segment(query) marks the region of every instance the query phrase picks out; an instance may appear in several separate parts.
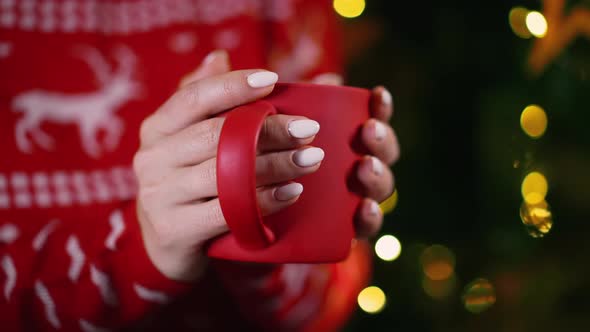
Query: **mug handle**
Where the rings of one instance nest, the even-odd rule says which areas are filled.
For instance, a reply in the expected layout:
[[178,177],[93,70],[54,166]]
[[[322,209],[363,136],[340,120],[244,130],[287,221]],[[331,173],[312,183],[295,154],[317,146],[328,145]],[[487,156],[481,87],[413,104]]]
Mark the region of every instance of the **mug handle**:
[[256,150],[259,134],[265,119],[269,115],[278,113],[273,105],[265,101],[258,101],[238,107],[227,113],[220,135],[217,151],[217,159],[216,163],[218,195],[222,212],[229,228],[240,246],[246,249],[261,249],[269,246],[275,239],[274,233],[268,227],[263,224],[263,220],[257,200],[255,165],[256,159]]

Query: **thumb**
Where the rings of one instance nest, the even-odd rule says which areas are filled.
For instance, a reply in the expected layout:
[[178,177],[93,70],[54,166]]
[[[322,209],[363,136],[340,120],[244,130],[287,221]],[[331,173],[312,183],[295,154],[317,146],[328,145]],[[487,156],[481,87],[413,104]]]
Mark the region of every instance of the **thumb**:
[[207,55],[203,60],[199,66],[199,67],[182,78],[179,87],[183,87],[195,81],[208,77],[225,73],[231,71],[231,66],[228,55],[227,51],[223,50],[214,50]]

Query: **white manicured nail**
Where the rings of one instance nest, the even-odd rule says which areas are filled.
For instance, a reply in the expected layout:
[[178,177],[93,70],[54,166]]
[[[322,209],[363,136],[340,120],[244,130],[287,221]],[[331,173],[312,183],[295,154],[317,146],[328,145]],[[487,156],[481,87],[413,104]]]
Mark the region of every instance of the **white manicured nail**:
[[295,152],[292,157],[293,162],[298,166],[303,167],[308,167],[313,166],[317,164],[323,160],[325,155],[324,151],[320,148],[312,147],[301,150]]
[[304,186],[299,183],[292,183],[285,185],[276,189],[274,193],[274,197],[279,201],[287,201],[296,197],[300,195],[303,191],[303,187]]
[[391,105],[392,101],[392,97],[390,93],[387,89],[383,89],[381,95],[381,100],[383,104],[387,105]]
[[374,201],[373,200],[370,204],[370,209],[369,213],[372,215],[378,215],[379,213],[379,208],[380,210],[378,203]]
[[376,121],[375,124],[375,136],[376,140],[380,141],[384,139],[386,135],[386,128],[384,124],[379,121]]
[[313,120],[297,120],[291,121],[288,125],[288,130],[290,135],[295,138],[301,138],[299,139],[307,138],[311,137],[315,135],[319,132],[320,127],[319,123]]
[[371,157],[372,163],[372,168],[373,172],[377,175],[381,175],[383,172],[383,166],[380,160],[375,157]]
[[248,85],[253,88],[259,88],[266,87],[270,86],[274,84],[278,81],[278,76],[276,73],[268,71],[262,71],[256,72],[248,75],[247,80]]

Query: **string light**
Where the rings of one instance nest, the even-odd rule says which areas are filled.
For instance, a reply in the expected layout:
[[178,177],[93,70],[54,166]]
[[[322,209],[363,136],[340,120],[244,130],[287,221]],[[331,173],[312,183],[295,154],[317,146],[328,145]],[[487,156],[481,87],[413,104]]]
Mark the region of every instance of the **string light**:
[[383,291],[379,287],[375,286],[371,286],[362,290],[357,297],[357,301],[360,308],[364,311],[368,313],[374,314],[380,312],[384,308],[386,301],[386,297]]
[[529,30],[526,25],[526,17],[530,11],[523,7],[515,7],[510,10],[509,15],[509,23],[512,30],[516,35],[522,38],[527,39],[532,36]]
[[531,172],[525,176],[521,186],[521,193],[524,200],[527,204],[537,204],[543,201],[547,195],[548,189],[548,184],[546,179],[544,175],[539,172]]
[[545,133],[547,126],[548,121],[546,113],[543,108],[537,105],[529,105],[522,111],[520,119],[521,127],[526,134],[532,138],[539,138]]
[[333,0],[333,6],[336,12],[340,15],[347,18],[352,18],[360,16],[363,12],[365,8],[365,0]]
[[385,261],[392,261],[398,258],[401,252],[401,244],[397,238],[391,235],[385,235],[380,237],[375,244],[375,252],[379,258]]
[[528,29],[532,35],[538,38],[542,38],[546,35],[548,27],[547,22],[544,16],[540,12],[534,11],[530,11],[526,16],[525,22]]
[[473,313],[480,313],[488,309],[495,303],[496,299],[495,291],[493,286],[487,279],[480,278],[473,281],[466,286],[464,290],[462,299],[465,307],[467,310]]
[[441,245],[432,245],[423,251],[420,258],[424,274],[432,280],[444,280],[449,278],[454,274],[455,258],[451,251],[447,248]]

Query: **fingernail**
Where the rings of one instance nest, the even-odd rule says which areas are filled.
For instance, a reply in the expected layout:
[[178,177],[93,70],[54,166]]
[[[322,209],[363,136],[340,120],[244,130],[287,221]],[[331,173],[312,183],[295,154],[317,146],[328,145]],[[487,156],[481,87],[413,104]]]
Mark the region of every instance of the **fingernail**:
[[287,201],[298,196],[302,193],[303,189],[303,185],[299,183],[291,183],[280,187],[275,190],[274,195],[275,199],[279,201]]
[[248,85],[253,88],[259,88],[266,87],[270,86],[274,84],[278,81],[278,76],[276,73],[268,71],[262,71],[256,72],[248,75],[247,80]]
[[381,95],[381,100],[383,104],[387,105],[391,105],[392,101],[392,97],[390,93],[387,89],[383,89]]
[[377,141],[381,141],[385,138],[386,134],[386,128],[384,124],[379,121],[376,121],[375,124],[375,137]]
[[371,215],[375,216],[379,214],[379,210],[380,210],[379,206],[376,201],[371,201],[369,209],[370,216]]
[[301,150],[299,150],[294,153],[292,157],[293,162],[298,166],[303,167],[308,167],[313,166],[317,164],[323,160],[325,155],[324,151],[320,148],[314,147],[310,147],[312,148],[308,148]]
[[319,123],[313,120],[293,120],[288,125],[288,130],[290,135],[295,138],[307,138],[311,137],[315,135],[319,132],[320,127]]
[[381,175],[383,172],[383,166],[380,160],[375,157],[371,157],[372,163],[372,168],[373,172],[377,175]]
[[206,65],[214,61],[218,54],[220,50],[215,50],[211,52],[203,59],[202,64],[202,65]]

